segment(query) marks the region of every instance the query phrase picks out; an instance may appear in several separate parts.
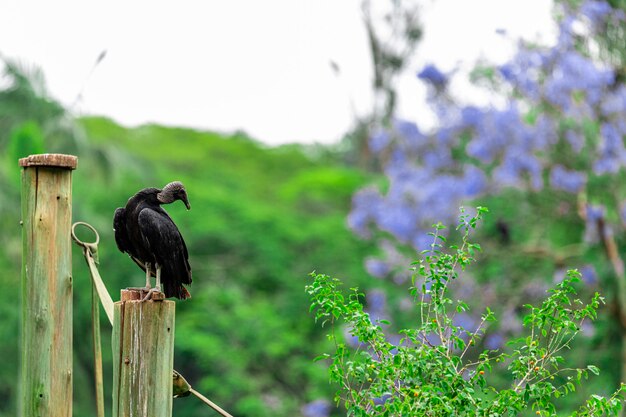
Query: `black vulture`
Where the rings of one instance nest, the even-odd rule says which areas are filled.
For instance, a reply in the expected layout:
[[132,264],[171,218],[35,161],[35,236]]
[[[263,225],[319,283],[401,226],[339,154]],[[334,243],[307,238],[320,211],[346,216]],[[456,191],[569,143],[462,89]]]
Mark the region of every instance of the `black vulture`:
[[[168,214],[160,205],[172,203],[177,200],[181,200],[189,210],[190,206],[185,188],[180,181],[168,183],[162,190],[155,188],[142,189],[129,199],[125,207],[116,209],[113,222],[116,243],[120,251],[127,253],[146,273],[146,290],[151,292],[144,299],[149,298],[152,291],[161,291],[161,282],[165,297],[176,297],[180,299],[185,299],[191,296],[183,284],[190,285],[192,281],[191,269],[189,264],[187,247],[179,230]],[[156,276],[156,289],[150,289],[150,276]]]

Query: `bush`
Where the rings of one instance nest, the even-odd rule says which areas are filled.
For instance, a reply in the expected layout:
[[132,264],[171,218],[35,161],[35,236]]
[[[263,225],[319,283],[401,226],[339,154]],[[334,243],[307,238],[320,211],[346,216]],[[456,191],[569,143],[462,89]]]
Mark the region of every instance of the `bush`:
[[[580,331],[584,321],[595,319],[602,297],[597,293],[586,303],[577,298],[575,287],[581,275],[575,270],[570,270],[564,279],[548,292],[547,298],[538,306],[527,305],[528,312],[523,321],[527,336],[508,342],[506,349],[477,351],[478,342],[484,336],[487,325],[496,319],[488,306],[474,329],[462,327],[455,318],[468,312],[469,308],[465,302],[451,299],[449,284],[472,263],[480,245],[469,241],[470,234],[487,210],[479,207],[475,216],[469,215],[462,209],[457,229],[460,233],[460,245],[449,244],[441,232],[445,228],[442,224],[435,225],[430,248],[422,252],[422,259],[413,265],[413,281],[410,291],[415,301],[418,320],[417,327],[399,331],[400,338],[395,344],[383,328],[391,325],[387,320],[372,320],[362,304],[363,296],[356,288],[346,295],[342,290],[340,281],[323,274],[312,274],[314,281],[305,288],[311,298],[315,318],[332,327],[328,336],[335,346],[335,353],[322,355],[316,360],[329,360],[330,380],[340,385],[335,398],[338,405],[344,405],[349,416],[513,416],[530,412],[540,416],[556,415],[555,400],[572,393],[590,374],[599,374],[598,368],[590,365],[585,368],[569,368],[564,354]],[[592,395],[572,416],[617,415],[621,408],[622,395],[626,387],[622,386],[609,397]],[[507,387],[492,383],[489,376],[497,369],[507,374]],[[355,338],[357,347],[351,348],[344,340],[344,336]],[[338,326],[343,321],[347,327]]]

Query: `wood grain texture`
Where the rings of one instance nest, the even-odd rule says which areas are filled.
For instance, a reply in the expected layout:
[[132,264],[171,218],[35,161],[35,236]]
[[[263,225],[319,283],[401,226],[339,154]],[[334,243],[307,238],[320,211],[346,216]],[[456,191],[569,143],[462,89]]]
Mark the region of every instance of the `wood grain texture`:
[[18,414],[25,417],[51,416],[72,417],[72,289],[70,228],[71,224],[71,169],[36,165],[25,167],[22,171],[22,237],[23,241],[22,274],[21,395]]
[[114,321],[112,343],[114,363],[113,376],[113,417],[171,417],[172,413],[173,390],[172,383],[173,368],[175,303],[169,300],[161,301],[148,301],[129,300],[114,303]]

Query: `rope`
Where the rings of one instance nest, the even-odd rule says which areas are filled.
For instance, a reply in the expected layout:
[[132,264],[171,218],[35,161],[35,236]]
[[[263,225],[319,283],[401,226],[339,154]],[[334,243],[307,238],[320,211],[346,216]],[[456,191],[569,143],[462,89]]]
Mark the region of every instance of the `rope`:
[[[72,225],[71,233],[72,239],[83,249],[83,253],[86,259],[92,278],[92,282],[95,287],[99,298],[111,325],[113,325],[113,301],[97,269],[98,259],[98,251],[99,235],[95,229],[89,224],[82,222],[77,222]],[[78,225],[84,226],[91,230],[95,235],[95,242],[82,242],[75,234],[75,230]]]
[[[92,340],[94,360],[94,382],[96,401],[97,417],[105,417],[104,408],[104,399],[101,343],[100,328],[100,323],[98,305],[98,299],[99,297],[95,281],[92,281]],[[72,225],[71,234],[74,241],[83,247],[83,252],[86,258],[88,264],[91,270],[91,264],[97,263],[97,245],[99,241],[99,236],[96,230],[86,223],[79,222]],[[96,239],[94,243],[86,243],[79,240],[75,233],[75,227],[79,225],[83,225],[89,228],[95,233]]]
[[[97,269],[98,259],[97,246],[100,240],[99,235],[95,228],[87,223],[83,222],[77,222],[72,225],[71,232],[72,238],[77,245],[81,247],[91,274],[94,296],[93,301],[92,314],[97,314],[98,310],[95,306],[97,295],[103,307],[111,325],[113,325],[113,301]],[[188,396],[192,394],[224,417],[234,417],[194,389],[190,385],[181,374],[173,369],[173,389],[175,398]],[[99,318],[96,323],[96,318],[92,316],[94,328],[94,348],[95,374],[102,376],[102,360],[100,351],[100,357],[98,360],[98,354],[100,347],[96,351],[95,343],[97,338],[99,344],[100,337],[99,328]],[[77,226],[83,226],[91,230],[95,236],[95,242],[85,242],[80,240],[76,235],[75,230]],[[100,397],[102,385],[98,386],[98,378],[96,375],[96,393],[97,403],[104,400]]]

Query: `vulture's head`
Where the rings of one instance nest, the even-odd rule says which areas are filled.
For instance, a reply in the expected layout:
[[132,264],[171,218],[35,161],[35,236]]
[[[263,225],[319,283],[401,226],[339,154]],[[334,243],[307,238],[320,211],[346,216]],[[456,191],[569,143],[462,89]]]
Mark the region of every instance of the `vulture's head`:
[[160,203],[164,204],[168,204],[173,202],[177,200],[181,200],[189,211],[190,207],[187,194],[183,184],[179,181],[175,181],[168,184],[157,194],[157,198]]

